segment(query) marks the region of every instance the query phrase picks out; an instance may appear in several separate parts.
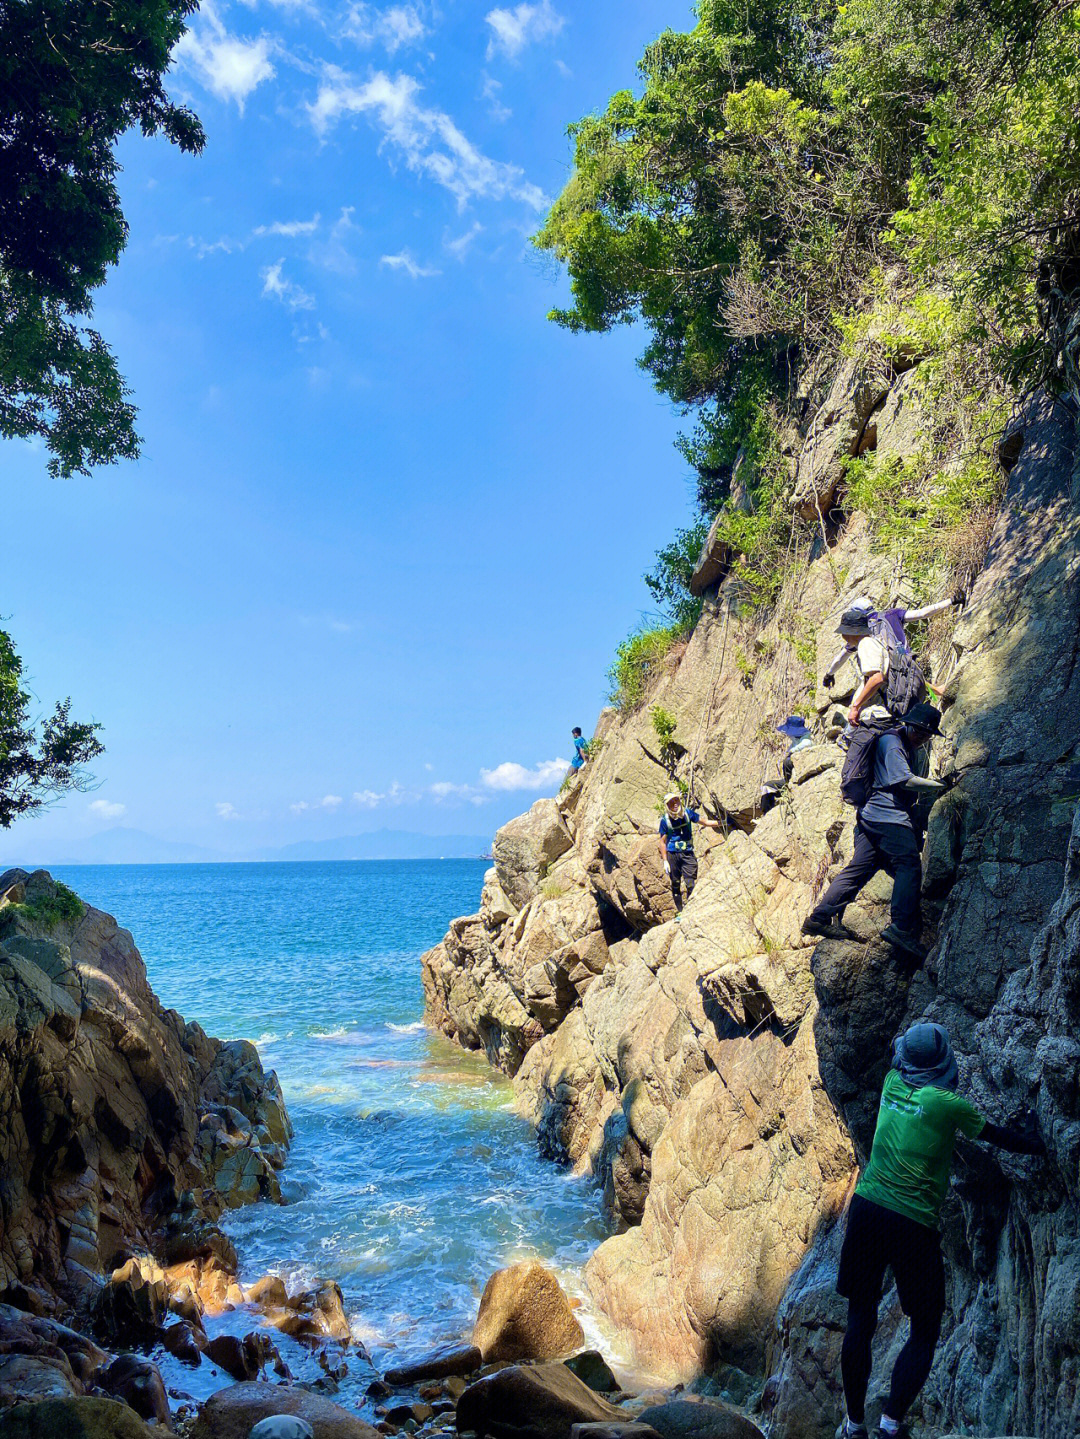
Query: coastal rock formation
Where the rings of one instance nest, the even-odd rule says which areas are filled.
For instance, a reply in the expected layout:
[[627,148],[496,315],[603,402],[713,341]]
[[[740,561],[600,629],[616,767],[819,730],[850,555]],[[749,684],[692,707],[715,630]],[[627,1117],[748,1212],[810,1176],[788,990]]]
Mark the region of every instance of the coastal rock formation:
[[[805,943],[798,926],[852,847],[852,812],[840,802],[835,705],[855,688],[850,665],[830,695],[817,682],[835,652],[837,617],[857,594],[916,604],[894,562],[874,548],[863,516],[842,516],[766,620],[743,616],[721,555],[694,635],[667,658],[643,707],[601,715],[598,745],[585,771],[516,824],[473,914],[423,960],[429,1020],[513,1075],[519,1109],[536,1124],[541,1150],[602,1182],[618,1230],[591,1258],[586,1277],[594,1300],[626,1330],[641,1362],[669,1377],[741,1371],[753,1377],[777,1437],[824,1439],[840,1417],[838,1357],[845,1308],[832,1291],[843,1209],[869,1145],[892,1036],[920,1016],[947,1024],[960,1057],[964,1088],[990,1119],[1005,1123],[1023,1105],[1036,1105],[1051,1154],[1038,1165],[961,1141],[942,1225],[950,1279],[944,1342],[912,1423],[917,1436],[951,1428],[1055,1436],[1080,1430],[1080,1088],[1078,1082],[1080,835],[1070,836],[1080,784],[1080,511],[1074,422],[1069,412],[1036,395],[1017,422],[1004,500],[966,608],[949,633],[938,626],[922,652],[946,714],[934,770],[956,781],[931,814],[923,885],[931,960],[914,978],[881,940],[890,882],[880,875],[845,916],[858,941]],[[874,446],[884,455],[909,453],[917,427],[920,369],[914,358],[874,388],[849,366],[807,432],[814,459],[794,460],[810,506],[836,505],[840,458]],[[688,785],[699,809],[726,822],[724,837],[700,836],[701,881],[677,923],[655,841],[658,801],[674,775]],[[792,780],[767,815],[757,806],[763,781],[777,775],[777,723],[801,706],[810,714],[818,743],[795,756]],[[888,1296],[876,1347],[882,1361],[899,1343],[898,1309]],[[656,703],[676,719],[674,743],[663,755],[649,713]]]
[[473,1344],[480,1352],[484,1362],[559,1359],[574,1352],[584,1344],[584,1332],[555,1276],[542,1265],[534,1261],[527,1261],[496,1272],[488,1281],[483,1292],[473,1333]]
[[[162,1419],[169,1413],[157,1371],[143,1359],[137,1373],[127,1358],[111,1366],[107,1352],[56,1318],[63,1316],[109,1345],[146,1344],[162,1338],[173,1314],[187,1327],[168,1341],[193,1364],[207,1345],[201,1317],[246,1300],[235,1283],[236,1251],[213,1222],[225,1209],[261,1198],[280,1200],[278,1177],[292,1133],[277,1077],[264,1071],[252,1044],[220,1042],[159,1004],[131,935],[42,872],[9,871],[0,877],[0,1237],[0,1404],[31,1395],[79,1396],[92,1384],[119,1394],[146,1417]],[[337,1292],[337,1315],[324,1316],[324,1331],[337,1337],[344,1321]]]

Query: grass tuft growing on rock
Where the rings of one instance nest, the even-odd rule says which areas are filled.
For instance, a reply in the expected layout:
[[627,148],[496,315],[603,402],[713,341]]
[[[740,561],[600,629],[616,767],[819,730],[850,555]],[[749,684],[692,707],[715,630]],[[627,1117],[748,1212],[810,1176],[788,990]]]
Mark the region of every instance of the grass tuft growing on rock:
[[686,638],[689,632],[685,623],[677,623],[640,629],[631,635],[618,646],[615,663],[609,671],[610,688],[609,699],[616,709],[625,712],[637,709],[646,699],[665,661],[678,643]]
[[18,914],[33,924],[50,929],[56,928],[60,923],[77,923],[86,912],[86,906],[72,890],[57,881],[54,894],[37,896],[27,903],[12,905]]

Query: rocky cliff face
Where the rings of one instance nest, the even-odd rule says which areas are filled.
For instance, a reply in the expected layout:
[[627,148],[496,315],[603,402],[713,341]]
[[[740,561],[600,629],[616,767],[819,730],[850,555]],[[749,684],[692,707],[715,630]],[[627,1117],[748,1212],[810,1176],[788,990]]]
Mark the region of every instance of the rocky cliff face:
[[[220,1042],[160,1004],[147,983],[145,967],[130,935],[111,917],[84,904],[45,874],[11,870],[0,877],[0,1329],[0,1403],[33,1392],[80,1392],[78,1375],[57,1352],[55,1315],[118,1336],[140,1314],[146,1330],[136,1337],[150,1340],[157,1315],[142,1273],[156,1268],[144,1256],[170,1248],[174,1260],[214,1259],[222,1289],[231,1246],[211,1224],[223,1209],[262,1197],[280,1199],[277,1171],[284,1165],[291,1129],[276,1075],[264,1073],[252,1044]],[[46,1326],[45,1340],[20,1313]],[[55,1359],[59,1375],[41,1373]],[[118,1267],[125,1278],[107,1282]]]
[[[1014,1160],[961,1140],[943,1226],[950,1286],[945,1338],[914,1425],[1056,1436],[1080,1431],[1080,1044],[1077,1040],[1080,831],[1070,836],[1080,783],[1080,606],[1077,583],[1080,502],[1072,415],[1040,398],[1027,406],[1005,450],[1008,490],[966,610],[939,626],[926,653],[947,714],[934,768],[957,778],[932,815],[924,862],[929,965],[913,978],[877,936],[887,917],[888,880],[881,875],[845,916],[859,941],[806,944],[798,927],[831,874],[850,856],[852,814],[840,801],[835,715],[817,681],[834,652],[836,618],[856,594],[918,603],[859,515],[844,516],[764,623],[741,618],[721,550],[707,546],[698,574],[706,610],[685,650],[672,655],[650,698],[677,717],[674,767],[706,813],[728,820],[724,838],[701,835],[702,879],[677,923],[655,841],[659,798],[670,780],[647,712],[602,715],[601,748],[580,779],[500,832],[478,914],[459,920],[423,964],[430,1019],[507,1071],[548,1155],[592,1172],[605,1187],[618,1230],[591,1258],[586,1277],[595,1301],[628,1331],[643,1362],[670,1375],[741,1370],[757,1377],[776,1437],[831,1435],[840,1413],[838,1359],[845,1305],[832,1293],[842,1211],[869,1144],[891,1041],[901,1026],[925,1015],[947,1024],[960,1056],[964,1088],[990,1118],[1003,1123],[1023,1104],[1036,1105],[1051,1152],[1047,1161]],[[911,369],[869,388],[855,369],[835,384],[798,457],[796,500],[835,502],[843,453],[908,453],[918,431],[917,385]],[[757,810],[761,781],[776,774],[775,725],[798,704],[815,706],[817,745],[796,755],[793,780],[768,815]],[[879,1336],[880,1358],[896,1339],[898,1310],[890,1299]]]

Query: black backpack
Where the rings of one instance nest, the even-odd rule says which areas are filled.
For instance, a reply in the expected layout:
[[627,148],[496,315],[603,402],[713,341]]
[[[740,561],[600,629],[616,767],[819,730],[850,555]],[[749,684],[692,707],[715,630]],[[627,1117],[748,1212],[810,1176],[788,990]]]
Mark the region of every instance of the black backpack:
[[883,617],[870,622],[871,631],[885,648],[888,660],[888,668],[883,700],[885,706],[894,717],[903,718],[914,705],[926,699],[927,691],[924,676],[909,649],[898,644],[892,628]]
[[841,792],[843,800],[857,809],[861,809],[869,799],[872,786],[874,763],[878,741],[884,734],[900,734],[900,728],[886,721],[861,722],[855,726],[844,760],[841,773]]

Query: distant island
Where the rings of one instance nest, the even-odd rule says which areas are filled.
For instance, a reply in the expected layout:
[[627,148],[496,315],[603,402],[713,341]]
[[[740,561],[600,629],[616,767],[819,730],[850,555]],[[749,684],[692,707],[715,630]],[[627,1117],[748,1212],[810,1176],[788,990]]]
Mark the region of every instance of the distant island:
[[136,828],[117,826],[79,840],[58,845],[59,852],[46,844],[43,853],[18,854],[0,864],[19,862],[23,867],[42,867],[89,864],[154,864],[403,859],[490,858],[491,838],[487,835],[432,835],[388,829],[339,838],[301,841],[278,847],[265,847],[232,854],[193,844],[163,839]]

